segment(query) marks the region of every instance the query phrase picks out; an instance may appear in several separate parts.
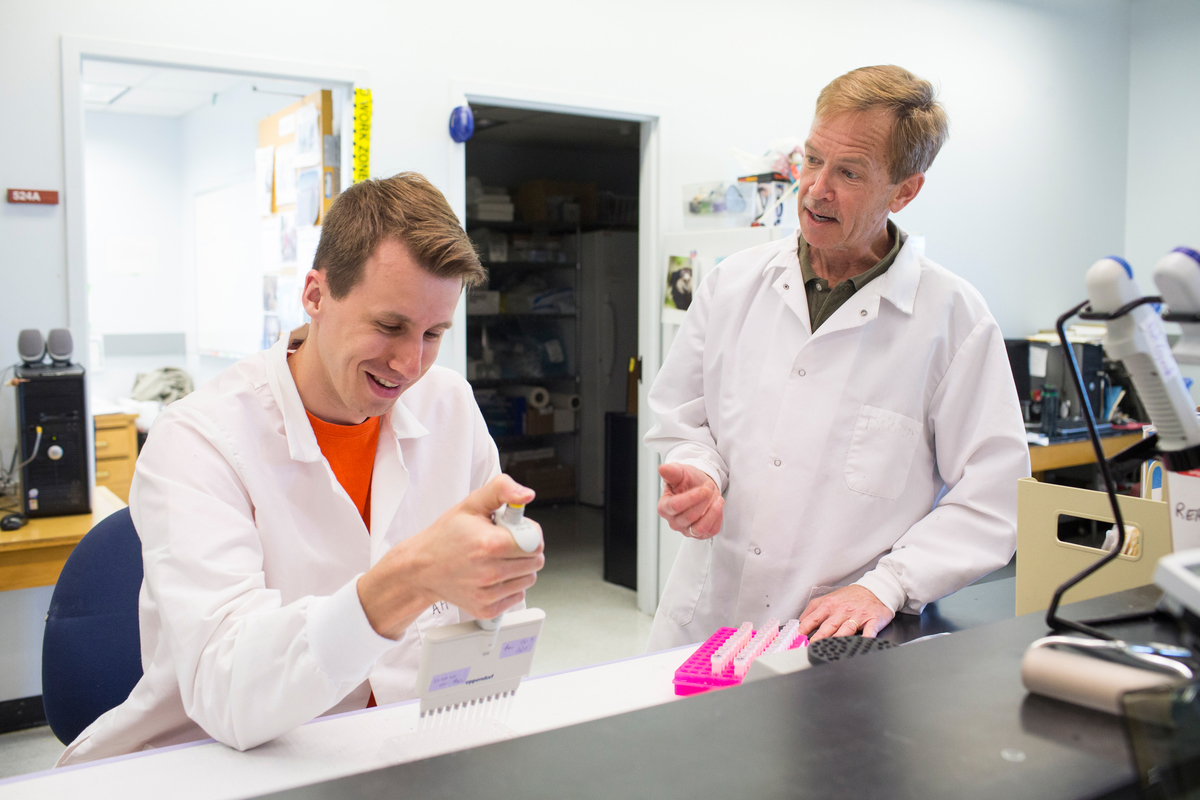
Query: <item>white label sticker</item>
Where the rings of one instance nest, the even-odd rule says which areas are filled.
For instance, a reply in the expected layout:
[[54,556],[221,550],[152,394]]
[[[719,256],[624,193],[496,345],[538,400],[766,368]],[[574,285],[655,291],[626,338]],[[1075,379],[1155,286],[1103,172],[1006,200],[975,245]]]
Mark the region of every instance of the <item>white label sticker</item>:
[[1174,552],[1200,547],[1200,476],[1186,473],[1167,472],[1170,509],[1171,531]]
[[296,130],[296,117],[294,113],[279,118],[278,123],[278,136],[282,138],[295,134]]
[[464,684],[470,671],[469,667],[440,674],[433,677],[429,689],[430,692],[434,692]]
[[531,652],[534,648],[537,638],[536,636],[508,641],[503,644],[500,655],[501,659],[507,658]]
[[1031,377],[1037,377],[1042,378],[1046,377],[1049,348],[1037,346],[1030,346],[1029,351],[1029,373]]

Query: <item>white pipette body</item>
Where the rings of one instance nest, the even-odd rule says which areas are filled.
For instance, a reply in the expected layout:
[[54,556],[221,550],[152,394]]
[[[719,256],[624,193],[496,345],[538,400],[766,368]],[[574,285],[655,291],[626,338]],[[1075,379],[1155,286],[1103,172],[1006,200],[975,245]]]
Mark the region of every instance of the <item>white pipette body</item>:
[[[1170,312],[1200,315],[1200,253],[1190,248],[1179,247],[1166,255],[1156,263],[1153,279]],[[1177,362],[1181,364],[1200,365],[1200,323],[1181,322],[1182,336],[1172,351]]]
[[[1167,451],[1182,450],[1200,444],[1200,420],[1167,341],[1161,318],[1149,304],[1143,304],[1122,317],[1107,321],[1104,347],[1109,357],[1123,362],[1156,428],[1161,449]],[[1112,312],[1143,296],[1133,277],[1133,270],[1122,258],[1110,257],[1096,262],[1088,271],[1086,277],[1087,292],[1093,312]]]
[[[532,553],[537,549],[541,539],[537,526],[530,520],[524,517],[524,505],[507,504],[493,515],[494,524],[509,530],[518,546],[523,552]],[[492,619],[476,619],[478,626],[485,630],[493,631],[498,629],[503,618],[502,614]]]

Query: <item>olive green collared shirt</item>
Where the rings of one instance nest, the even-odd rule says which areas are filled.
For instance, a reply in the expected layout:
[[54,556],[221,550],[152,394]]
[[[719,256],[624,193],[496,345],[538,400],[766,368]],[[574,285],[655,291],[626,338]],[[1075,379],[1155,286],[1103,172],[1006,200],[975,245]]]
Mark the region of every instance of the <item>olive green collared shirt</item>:
[[889,219],[886,224],[892,245],[888,253],[869,270],[840,282],[831,288],[828,281],[816,275],[811,266],[809,247],[802,234],[798,234],[798,258],[806,292],[812,332],[814,332],[826,321],[851,297],[874,279],[885,273],[892,264],[907,238],[907,234],[901,230]]

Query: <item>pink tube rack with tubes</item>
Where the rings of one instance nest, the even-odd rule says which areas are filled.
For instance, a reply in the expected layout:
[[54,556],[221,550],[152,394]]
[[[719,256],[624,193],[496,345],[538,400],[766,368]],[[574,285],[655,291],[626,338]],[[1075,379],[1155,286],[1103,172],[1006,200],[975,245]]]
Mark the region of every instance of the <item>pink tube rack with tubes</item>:
[[[686,696],[740,684],[749,666],[759,655],[807,646],[808,638],[798,634],[796,621],[790,620],[781,630],[773,619],[764,627],[761,638],[759,632],[751,630],[751,623],[745,623],[739,628],[721,627],[687,659],[674,673],[675,695]],[[771,632],[771,623],[775,623],[777,634]],[[722,648],[732,639],[731,647]]]

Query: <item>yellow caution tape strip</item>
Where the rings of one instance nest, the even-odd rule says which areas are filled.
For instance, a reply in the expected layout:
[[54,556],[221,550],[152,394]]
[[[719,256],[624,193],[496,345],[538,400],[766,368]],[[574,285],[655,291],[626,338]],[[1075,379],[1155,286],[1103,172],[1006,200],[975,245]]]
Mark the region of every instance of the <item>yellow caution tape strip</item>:
[[353,181],[357,182],[368,179],[370,175],[370,142],[372,109],[373,107],[371,89],[355,88],[354,96],[353,172]]

